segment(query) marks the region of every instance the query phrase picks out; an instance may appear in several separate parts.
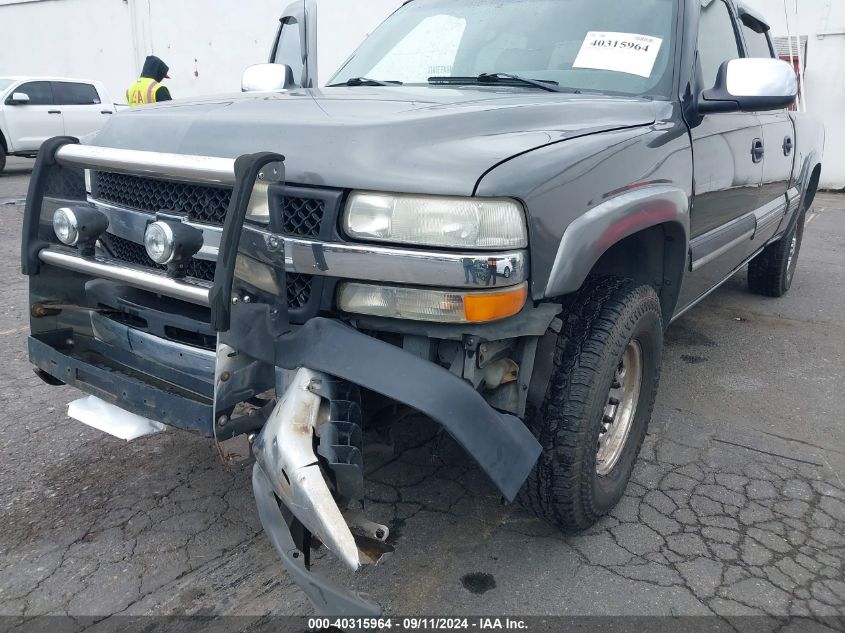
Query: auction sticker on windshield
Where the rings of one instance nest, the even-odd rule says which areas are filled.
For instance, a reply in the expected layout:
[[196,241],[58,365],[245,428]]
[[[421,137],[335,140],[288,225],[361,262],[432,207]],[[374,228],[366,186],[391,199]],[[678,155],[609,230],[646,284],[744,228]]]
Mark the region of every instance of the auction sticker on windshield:
[[632,74],[648,78],[652,73],[663,39],[645,35],[614,32],[588,32],[572,68],[605,70]]

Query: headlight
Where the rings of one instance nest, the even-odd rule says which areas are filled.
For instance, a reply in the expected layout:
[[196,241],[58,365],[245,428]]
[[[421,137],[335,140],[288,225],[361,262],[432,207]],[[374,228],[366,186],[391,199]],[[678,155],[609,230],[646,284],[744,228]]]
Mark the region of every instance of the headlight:
[[352,192],[347,203],[344,218],[344,231],[353,239],[414,245],[470,249],[498,249],[523,248],[527,246],[527,231],[524,212],[520,204],[514,200],[459,197],[396,195],[384,193]]

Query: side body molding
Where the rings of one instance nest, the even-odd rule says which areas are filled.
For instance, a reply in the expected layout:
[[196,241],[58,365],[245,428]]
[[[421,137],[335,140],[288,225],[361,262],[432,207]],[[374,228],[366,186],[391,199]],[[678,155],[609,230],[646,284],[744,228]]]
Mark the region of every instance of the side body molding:
[[684,191],[671,185],[655,184],[628,191],[604,201],[576,219],[567,227],[560,242],[545,292],[545,297],[557,297],[577,291],[601,256],[616,243],[642,230],[665,223],[674,223],[682,229],[685,239],[684,250],[689,239],[689,199]]

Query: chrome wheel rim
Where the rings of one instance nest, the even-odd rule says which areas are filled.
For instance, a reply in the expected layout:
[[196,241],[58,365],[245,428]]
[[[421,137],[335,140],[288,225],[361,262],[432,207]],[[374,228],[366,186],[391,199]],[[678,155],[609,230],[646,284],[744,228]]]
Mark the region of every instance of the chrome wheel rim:
[[619,461],[631,431],[641,390],[643,370],[643,355],[641,345],[634,340],[628,343],[622,358],[615,371],[607,401],[604,409],[597,449],[596,470],[598,475],[604,476],[610,473]]

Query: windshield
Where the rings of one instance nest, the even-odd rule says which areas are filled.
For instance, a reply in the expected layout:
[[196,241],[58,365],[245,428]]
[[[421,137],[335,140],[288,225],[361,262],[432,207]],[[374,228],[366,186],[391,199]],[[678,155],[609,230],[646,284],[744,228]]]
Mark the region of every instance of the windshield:
[[13,81],[15,80],[9,79],[0,78],[0,94],[1,94],[10,86],[15,82]]
[[642,0],[621,2],[617,0],[414,0],[389,17],[359,48],[329,83],[340,84],[359,77],[410,84],[426,84],[431,77],[476,77],[484,73],[506,73],[553,82],[567,88],[639,95],[668,95],[670,91],[673,32],[677,0]]

